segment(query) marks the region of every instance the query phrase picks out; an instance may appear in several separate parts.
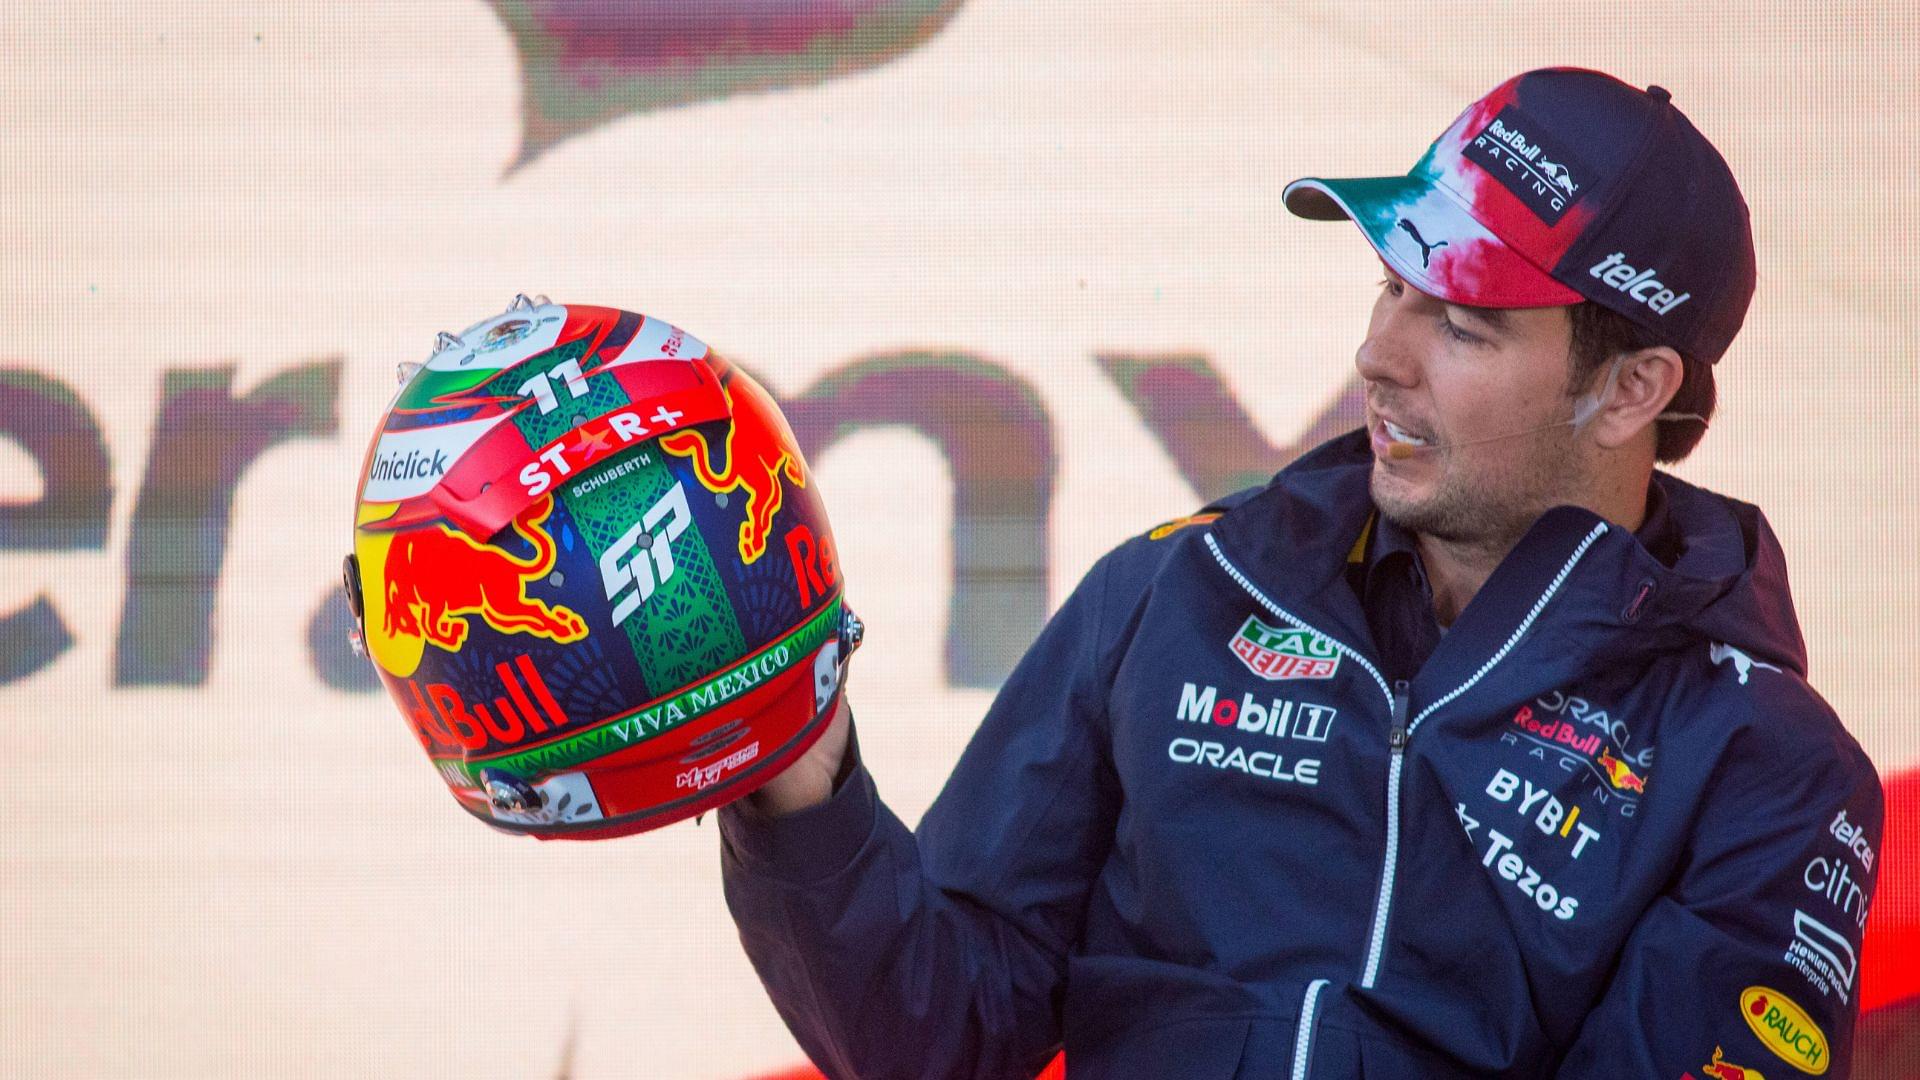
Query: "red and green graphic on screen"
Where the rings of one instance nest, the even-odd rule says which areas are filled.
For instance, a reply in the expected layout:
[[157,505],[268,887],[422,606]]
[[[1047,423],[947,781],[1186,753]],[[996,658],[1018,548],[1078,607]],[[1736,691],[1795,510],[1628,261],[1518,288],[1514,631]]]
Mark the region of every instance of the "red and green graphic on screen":
[[796,441],[774,401],[756,382],[677,327],[636,313],[517,297],[507,312],[440,340],[425,364],[408,366],[364,465],[346,586],[365,650],[413,731],[464,809],[502,829],[547,838],[596,839],[654,829],[751,793],[805,752],[831,717],[860,624],[845,608],[831,530]]

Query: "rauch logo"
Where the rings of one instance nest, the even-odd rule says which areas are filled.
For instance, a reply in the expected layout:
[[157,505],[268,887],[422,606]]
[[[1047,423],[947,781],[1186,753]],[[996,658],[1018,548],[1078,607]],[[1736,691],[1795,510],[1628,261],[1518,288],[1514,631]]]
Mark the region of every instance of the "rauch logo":
[[1805,1011],[1785,995],[1768,987],[1752,986],[1743,991],[1740,1001],[1742,1015],[1758,1039],[1767,1049],[1799,1070],[1812,1075],[1824,1074],[1828,1067],[1828,1045],[1824,1034]]

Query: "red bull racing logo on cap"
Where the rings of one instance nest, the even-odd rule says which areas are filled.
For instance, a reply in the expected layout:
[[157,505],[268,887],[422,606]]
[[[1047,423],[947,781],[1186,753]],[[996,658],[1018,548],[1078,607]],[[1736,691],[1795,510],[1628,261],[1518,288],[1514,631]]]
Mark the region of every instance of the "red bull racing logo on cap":
[[1253,673],[1267,680],[1330,679],[1337,673],[1340,656],[1337,648],[1330,639],[1306,629],[1282,629],[1267,625],[1254,616],[1250,616],[1229,642],[1230,651]]
[[1466,144],[1462,152],[1465,158],[1476,162],[1517,197],[1530,210],[1549,226],[1557,224],[1585,186],[1582,180],[1589,171],[1562,146],[1549,146],[1542,129],[1512,106],[1506,106]]
[[753,381],[736,375],[722,388],[733,420],[725,441],[725,468],[719,471],[714,467],[713,450],[704,433],[688,429],[662,438],[659,444],[666,452],[690,459],[700,483],[711,492],[723,494],[746,489],[746,519],[740,526],[738,550],[743,564],[752,564],[764,554],[774,518],[783,504],[782,476],[797,487],[806,487],[801,454],[776,405]]

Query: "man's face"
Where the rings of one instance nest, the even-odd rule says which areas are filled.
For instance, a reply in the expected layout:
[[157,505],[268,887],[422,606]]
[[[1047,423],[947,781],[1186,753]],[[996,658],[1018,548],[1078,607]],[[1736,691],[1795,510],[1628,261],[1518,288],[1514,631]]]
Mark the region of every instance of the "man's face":
[[[1565,393],[1569,373],[1571,328],[1567,308],[1487,309],[1448,304],[1416,290],[1388,269],[1355,365],[1367,384],[1367,423],[1376,457],[1370,491],[1382,514],[1403,527],[1451,542],[1511,543],[1546,509],[1576,500],[1588,479],[1576,432],[1566,423],[1574,406]],[[1387,421],[1432,445],[1394,458]]]

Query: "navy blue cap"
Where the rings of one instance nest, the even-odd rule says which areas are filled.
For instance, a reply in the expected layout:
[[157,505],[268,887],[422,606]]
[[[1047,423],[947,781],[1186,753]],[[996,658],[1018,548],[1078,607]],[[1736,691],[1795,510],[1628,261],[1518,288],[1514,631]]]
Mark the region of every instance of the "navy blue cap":
[[1301,179],[1286,187],[1284,202],[1295,215],[1322,220],[1353,219],[1385,261],[1417,288],[1452,302],[1487,307],[1552,306],[1592,300],[1625,316],[1686,356],[1711,363],[1722,357],[1743,323],[1755,285],[1755,261],[1748,207],[1723,157],[1675,105],[1665,88],[1638,89],[1603,73],[1576,67],[1533,70],[1507,81],[1465,111],[1405,176],[1356,179]]

